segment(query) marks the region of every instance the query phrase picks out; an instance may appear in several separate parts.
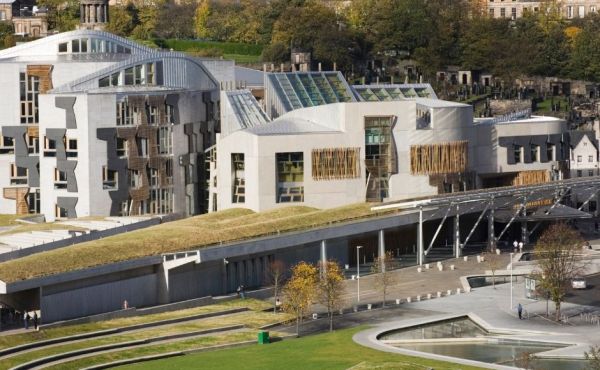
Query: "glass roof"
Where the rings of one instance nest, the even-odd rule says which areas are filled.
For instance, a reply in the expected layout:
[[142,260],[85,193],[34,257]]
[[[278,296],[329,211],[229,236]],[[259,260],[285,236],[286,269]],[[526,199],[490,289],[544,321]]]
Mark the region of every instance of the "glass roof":
[[358,99],[362,101],[392,101],[415,98],[419,97],[424,98],[437,99],[435,92],[429,84],[401,84],[387,85],[380,84],[376,85],[358,85],[352,87]]

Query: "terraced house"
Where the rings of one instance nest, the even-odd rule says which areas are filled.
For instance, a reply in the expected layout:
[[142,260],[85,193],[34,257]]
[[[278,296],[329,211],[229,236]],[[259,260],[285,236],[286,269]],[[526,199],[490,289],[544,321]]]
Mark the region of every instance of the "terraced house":
[[219,84],[201,61],[192,59],[178,53],[162,53],[103,31],[80,29],[20,45],[0,52],[0,84],[4,87],[0,92],[0,172],[0,213],[42,213],[48,221],[68,217],[178,213],[182,215],[201,213],[206,206],[200,184],[204,181],[197,169],[200,154],[213,143],[218,119],[215,115]]

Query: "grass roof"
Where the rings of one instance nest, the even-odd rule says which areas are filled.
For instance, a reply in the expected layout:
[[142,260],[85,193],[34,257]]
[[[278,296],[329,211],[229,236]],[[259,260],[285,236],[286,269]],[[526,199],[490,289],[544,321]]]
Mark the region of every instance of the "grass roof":
[[292,206],[259,213],[255,213],[246,209],[232,209],[188,218],[118,235],[37,254],[5,262],[0,264],[0,280],[8,283],[118,262],[167,253],[196,249],[208,246],[281,233],[302,230],[394,212],[393,210],[377,212],[370,211],[373,204],[363,203],[326,210],[300,206]]

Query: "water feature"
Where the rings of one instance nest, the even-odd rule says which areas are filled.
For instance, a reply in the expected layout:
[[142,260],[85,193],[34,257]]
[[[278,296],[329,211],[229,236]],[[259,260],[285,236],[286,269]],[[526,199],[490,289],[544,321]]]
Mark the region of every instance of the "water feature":
[[[400,348],[489,363],[548,370],[561,370],[566,369],[581,370],[585,368],[587,362],[583,360],[541,359],[535,357],[535,354],[564,347],[564,345],[511,339],[507,336],[500,336],[489,332],[467,317],[461,317],[402,329],[394,330],[381,334],[378,339]],[[440,341],[440,339],[454,339],[457,341]]]

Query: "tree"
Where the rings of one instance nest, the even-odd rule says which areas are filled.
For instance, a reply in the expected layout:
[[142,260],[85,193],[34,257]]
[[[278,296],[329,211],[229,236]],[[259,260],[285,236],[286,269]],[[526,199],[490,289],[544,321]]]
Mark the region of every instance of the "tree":
[[[268,268],[266,277],[268,282],[274,287],[274,297],[276,303],[279,296],[280,285],[284,282],[285,278],[286,268],[284,263],[280,260],[275,260],[270,263]],[[276,312],[277,307],[275,304],[274,308],[274,312]]]
[[210,0],[201,0],[196,9],[195,18],[194,17],[196,36],[199,38],[206,38],[209,36],[210,32],[207,26],[207,22],[210,15]]
[[171,2],[165,3],[158,11],[158,16],[155,28],[156,35],[163,38],[173,38],[180,39],[193,37],[194,33],[194,24],[195,4],[190,1],[186,1],[178,4]]
[[500,269],[502,265],[502,260],[501,256],[496,254],[497,253],[488,253],[485,257],[485,259],[490,270],[492,274],[492,280],[494,290],[495,288],[495,275],[496,271]]
[[389,251],[382,256],[378,256],[375,260],[372,269],[373,274],[374,272],[374,282],[376,289],[382,292],[383,298],[383,308],[386,304],[386,300],[387,292],[389,287],[396,282],[396,278],[394,274],[393,275],[393,270],[396,266],[396,262],[393,257],[393,252]]
[[585,359],[590,362],[586,366],[585,370],[600,370],[600,345],[594,345],[596,346],[591,346],[589,352],[588,351],[584,352]]
[[48,28],[62,32],[69,31],[75,29],[80,20],[80,4],[78,0],[39,0],[36,4],[40,7],[46,7],[48,10],[47,20],[48,18]]
[[576,254],[583,244],[583,242],[578,232],[564,223],[557,223],[550,226],[540,237],[534,248],[534,255],[537,262],[537,273],[540,277],[540,284],[541,290],[546,291],[555,305],[556,315],[556,320],[560,319],[560,308],[568,287],[569,281],[581,272],[581,267],[578,262]]
[[300,334],[300,322],[309,310],[315,296],[318,277],[317,268],[314,266],[305,262],[300,262],[292,268],[291,277],[285,285],[283,289],[283,311],[294,314],[296,321],[296,333],[299,338]]
[[115,6],[111,7],[110,12],[110,18],[109,22],[106,27],[107,31],[124,37],[129,36],[135,27],[134,22],[134,18],[132,14],[134,10],[133,6],[127,5],[129,6]]
[[342,308],[343,304],[344,284],[343,285],[344,277],[340,266],[336,261],[328,260],[330,261],[321,262],[323,265],[323,273],[318,283],[318,295],[317,299],[320,304],[324,305],[327,309],[329,324],[329,330],[333,332],[333,316],[334,312]]

